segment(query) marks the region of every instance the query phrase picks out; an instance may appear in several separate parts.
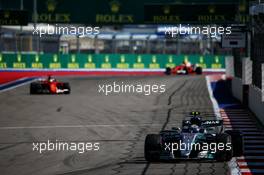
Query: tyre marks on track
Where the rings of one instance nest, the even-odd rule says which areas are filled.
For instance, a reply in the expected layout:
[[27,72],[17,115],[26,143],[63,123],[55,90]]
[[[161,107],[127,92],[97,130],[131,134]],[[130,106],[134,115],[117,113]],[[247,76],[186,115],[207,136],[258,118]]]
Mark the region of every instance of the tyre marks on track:
[[[151,164],[146,162],[143,155],[138,156],[134,156],[138,154],[138,149],[144,149],[144,139],[149,130],[151,126],[160,127],[162,128],[159,130],[163,130],[166,127],[170,120],[171,114],[170,114],[174,107],[170,106],[167,111],[167,114],[164,123],[160,123],[159,126],[155,126],[155,124],[159,120],[157,112],[160,109],[156,109],[153,113],[152,123],[151,123],[147,126],[142,126],[140,130],[138,130],[136,135],[135,135],[134,139],[127,147],[122,155],[121,160],[120,162],[116,163],[114,167],[110,169],[115,173],[110,173],[113,174],[130,174],[136,170],[136,169],[140,170],[140,165],[144,165],[143,166],[139,172],[135,171],[139,174],[145,175],[146,174],[152,174],[153,167],[155,169],[157,169],[155,168],[163,165],[161,164]],[[180,82],[180,86],[178,81],[172,85],[168,91],[172,91],[170,95],[168,96],[167,100],[167,104],[168,106],[172,104],[172,98],[175,94],[183,88],[187,82],[187,80],[182,81],[184,82]],[[165,94],[162,94],[157,97],[156,105],[160,104],[161,98],[165,98],[162,96]],[[177,166],[171,164],[169,169],[171,169],[172,173],[170,174],[173,174],[175,170],[174,171],[174,166]],[[143,141],[143,145],[139,143]],[[137,164],[139,164],[139,166],[133,166]],[[129,172],[125,171],[129,168]],[[147,171],[151,168],[151,172]],[[177,87],[176,89],[174,88]],[[158,119],[157,121],[155,120]]]
[[[169,97],[168,102],[168,106],[172,104],[172,98],[175,94],[175,93],[179,91],[185,86],[187,81],[185,80],[177,89],[173,91]],[[173,108],[170,107],[167,112],[167,116],[166,120],[163,125],[161,129],[161,131],[165,129],[169,122],[171,117],[171,113],[173,109]]]
[[[139,141],[142,136],[146,131],[147,128],[145,127],[141,129],[140,130],[136,135],[134,139],[135,140],[131,142],[128,148],[126,148],[126,152],[122,154],[125,156],[123,158],[122,156],[120,163],[116,164],[119,165],[115,168],[112,168],[113,171],[115,171],[114,175],[122,173],[122,169],[123,169],[126,163],[129,163],[129,161],[134,154],[134,152],[136,149],[136,147]],[[133,163],[135,163],[134,161]]]
[[[191,111],[199,111],[203,114],[205,114],[204,118],[205,120],[208,116],[210,118],[215,117],[214,114],[214,110],[211,104],[211,101],[209,97],[209,93],[206,86],[206,82],[204,78],[205,77],[189,80],[189,84],[186,89],[182,92],[180,99],[181,103],[181,105],[179,109],[182,109],[185,113],[185,115],[189,113]],[[213,175],[217,174],[221,175],[229,173],[229,169],[226,163],[224,162],[201,161],[197,161],[193,160],[195,161],[179,161],[174,168],[175,174],[192,175],[194,174],[199,175]],[[181,120],[178,121],[181,122]],[[185,166],[180,166],[183,165]]]
[[[185,80],[182,84],[169,95],[167,106],[168,104],[168,106],[172,104],[172,98],[176,93],[177,92],[181,90],[186,84],[187,80]],[[167,117],[160,131],[164,130],[168,124],[170,120],[172,110],[174,109],[170,107],[167,112]],[[145,175],[150,166],[150,165],[149,161],[144,168],[141,174],[141,175]],[[173,175],[174,170],[175,171],[173,167],[171,169]],[[174,86],[176,83],[173,85]]]

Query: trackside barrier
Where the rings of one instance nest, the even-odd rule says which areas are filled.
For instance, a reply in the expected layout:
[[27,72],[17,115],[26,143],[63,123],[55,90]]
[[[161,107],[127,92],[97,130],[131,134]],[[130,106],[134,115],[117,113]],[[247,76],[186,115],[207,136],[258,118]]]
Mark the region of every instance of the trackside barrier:
[[243,85],[248,85],[252,84],[252,62],[250,58],[248,57],[246,58],[244,58],[242,62],[242,79]]
[[253,34],[251,38],[251,42],[254,43],[252,48],[251,49],[251,60],[253,61],[252,72],[253,77],[249,86],[248,99],[248,105],[252,112],[257,116],[260,121],[264,124],[264,67],[263,60],[264,54],[263,50],[264,48],[263,41],[264,37],[263,33],[264,21],[264,5],[263,3],[259,3],[254,5],[250,7],[250,14],[252,17]]
[[262,90],[257,87],[253,85],[250,85],[249,88],[249,107],[251,110],[258,118],[262,123],[263,125],[264,123],[264,102],[262,101],[263,95],[263,90]]
[[232,93],[234,97],[242,102],[243,100],[243,90],[242,79],[241,79],[237,77],[233,77],[232,82]]
[[[249,85],[252,84],[252,61],[247,57],[246,57],[242,59],[242,78],[236,77],[233,78],[232,83],[232,92],[233,96],[241,101],[244,105],[248,105],[249,89]],[[228,71],[228,68],[225,70]],[[228,65],[226,66],[230,66],[232,65]],[[227,59],[226,62],[228,62]],[[231,62],[230,64],[232,64]],[[229,70],[230,72],[230,69]]]
[[[264,102],[264,64],[262,64],[262,91],[261,89],[262,97],[261,102]],[[263,105],[264,107],[264,104]]]
[[235,57],[231,56],[227,58],[226,59],[226,73],[227,77],[233,77],[232,79],[231,86],[231,90],[234,97],[242,102],[243,100],[243,88],[242,79],[238,77],[235,77],[234,68],[235,67],[234,64],[234,58]]
[[226,75],[228,77],[234,77],[234,57],[232,56],[226,56],[225,59]]
[[252,62],[249,57],[242,59],[242,76],[243,92],[243,104],[247,106],[248,105],[249,89],[249,85],[252,84]]
[[256,86],[252,84],[252,62],[248,59],[250,58],[245,58],[243,61],[243,69],[242,75],[243,75],[242,79],[235,77],[232,80],[232,93],[234,97],[240,100],[243,104],[248,106],[251,110],[258,118],[262,123],[263,125],[264,123],[264,73],[264,64],[262,64],[262,89],[261,89]]
[[223,55],[177,55],[155,54],[33,54],[23,53],[19,54],[11,53],[0,53],[0,69],[10,68],[19,69],[23,69],[27,68],[34,69],[114,69],[159,69],[167,67],[173,67],[180,64],[185,60],[189,61],[194,64],[198,64],[205,69],[225,69],[225,59]]

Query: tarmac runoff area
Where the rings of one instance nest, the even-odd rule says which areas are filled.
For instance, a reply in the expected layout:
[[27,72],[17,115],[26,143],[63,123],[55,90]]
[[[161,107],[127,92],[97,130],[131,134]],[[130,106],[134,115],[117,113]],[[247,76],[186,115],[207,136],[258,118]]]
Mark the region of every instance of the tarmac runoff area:
[[[160,175],[175,174],[179,175],[210,174],[229,174],[228,163],[187,161],[183,161],[175,163],[147,163],[144,158],[144,140],[146,135],[150,133],[157,133],[163,129],[169,129],[173,126],[180,126],[183,119],[190,111],[199,111],[207,114],[211,118],[214,113],[213,106],[209,96],[205,76],[137,76],[133,77],[124,76],[120,77],[76,77],[62,78],[58,80],[70,82],[72,91],[71,95],[29,95],[29,88],[28,84],[0,93],[0,171],[2,175],[34,175],[38,174],[42,175],[59,174],[80,175],[95,174],[103,175],[107,174],[134,175]],[[143,94],[129,93],[114,93],[107,95],[98,92],[98,85],[103,84],[111,84],[115,82],[127,84],[166,84],[166,91],[162,93],[157,93],[147,96]],[[92,145],[93,149],[84,153],[78,153],[78,151],[45,151],[41,153],[33,150],[32,143],[49,141],[47,140],[76,143],[99,143],[99,151]]]

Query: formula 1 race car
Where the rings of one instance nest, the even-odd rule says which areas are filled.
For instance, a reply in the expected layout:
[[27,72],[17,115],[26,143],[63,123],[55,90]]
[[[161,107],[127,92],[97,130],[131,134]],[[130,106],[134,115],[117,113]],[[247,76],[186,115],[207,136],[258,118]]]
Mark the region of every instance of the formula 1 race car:
[[190,159],[224,161],[229,161],[233,157],[237,157],[243,155],[244,150],[244,146],[243,136],[241,132],[237,130],[225,130],[223,126],[223,120],[202,120],[199,112],[192,112],[190,118],[182,121],[182,128],[173,128],[170,130],[164,130],[157,134],[147,134],[145,141],[145,157],[146,161],[152,162],[159,161],[166,161],[186,159]]
[[70,94],[70,87],[69,83],[63,82],[59,82],[55,79],[50,76],[46,79],[40,80],[36,82],[32,82],[30,85],[30,94]]
[[170,74],[177,75],[177,74],[180,75],[195,74],[199,75],[202,74],[202,67],[195,65],[194,65],[189,62],[183,62],[183,64],[176,66],[173,68],[167,67],[165,71],[166,76],[167,75],[172,75]]

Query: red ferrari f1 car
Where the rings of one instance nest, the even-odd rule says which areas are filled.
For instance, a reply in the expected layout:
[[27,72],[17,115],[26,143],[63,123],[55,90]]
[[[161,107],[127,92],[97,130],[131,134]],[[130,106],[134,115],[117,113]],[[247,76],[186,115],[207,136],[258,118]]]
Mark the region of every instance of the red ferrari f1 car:
[[70,94],[70,87],[69,83],[65,82],[59,82],[55,79],[50,76],[46,79],[37,81],[38,82],[32,82],[30,85],[30,94]]
[[195,74],[199,75],[202,74],[202,67],[200,67],[196,65],[194,65],[188,62],[184,62],[183,64],[176,66],[173,68],[167,67],[165,71],[166,76],[167,75],[171,75],[171,74],[175,75],[180,74],[180,75]]

